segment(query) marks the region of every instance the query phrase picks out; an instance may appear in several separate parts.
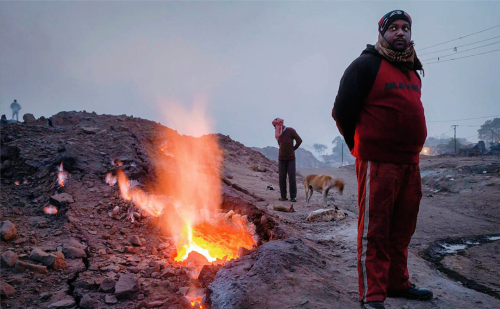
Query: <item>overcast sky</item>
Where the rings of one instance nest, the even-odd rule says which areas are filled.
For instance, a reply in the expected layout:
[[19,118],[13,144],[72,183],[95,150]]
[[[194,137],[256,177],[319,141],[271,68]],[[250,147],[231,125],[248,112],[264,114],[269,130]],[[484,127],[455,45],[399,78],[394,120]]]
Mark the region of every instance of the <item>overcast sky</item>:
[[[232,2],[226,1],[204,2],[69,2],[59,1],[41,2],[1,1],[0,6],[0,113],[11,117],[10,105],[15,98],[22,106],[21,115],[25,113],[48,117],[60,111],[74,110],[118,115],[125,114],[157,121],[176,129],[179,124],[173,120],[179,111],[168,107],[168,102],[177,102],[190,109],[194,102],[203,102],[214,123],[213,131],[224,134],[248,146],[277,146],[271,121],[277,117],[283,118],[286,125],[295,128],[306,144],[323,143],[331,147],[331,141],[339,134],[330,114],[343,72],[368,44],[376,43],[378,20],[391,9],[407,10],[413,20],[412,35],[418,55],[444,49],[448,50],[418,57],[426,63],[439,56],[453,54],[454,47],[500,36],[500,27],[429,49],[420,49],[471,34],[500,24],[500,1],[394,2],[311,1],[289,2]],[[477,128],[487,119],[447,122],[439,121],[500,115],[500,51],[436,64],[424,65],[422,100],[426,114],[429,136],[454,135],[450,125],[458,124],[457,135],[477,142]],[[443,58],[439,61],[500,49],[500,37],[480,43],[458,48],[458,52],[487,44],[492,45]]]

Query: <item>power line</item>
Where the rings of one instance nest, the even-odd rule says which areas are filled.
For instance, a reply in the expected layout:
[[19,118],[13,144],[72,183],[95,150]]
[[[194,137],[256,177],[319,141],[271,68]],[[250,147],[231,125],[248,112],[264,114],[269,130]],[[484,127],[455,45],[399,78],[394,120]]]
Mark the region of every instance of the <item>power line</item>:
[[463,119],[447,120],[430,121],[426,121],[429,122],[447,122],[460,121],[471,120],[480,119],[491,118],[495,117],[500,116],[500,115],[494,115],[490,116],[483,117],[471,118]]
[[492,45],[500,43],[500,41],[498,41],[493,43],[492,43],[468,49],[462,51],[458,51],[451,54],[435,57],[424,59],[420,61],[422,61],[433,60],[437,58],[437,59],[446,57],[465,52],[476,49]]
[[427,65],[432,64],[441,63],[449,61],[451,61],[459,59],[467,58],[480,55],[486,54],[494,52],[499,51],[500,49],[496,49],[491,51],[480,53],[467,56],[460,57],[446,60],[424,63],[423,64]]
[[479,41],[474,42],[472,43],[461,45],[437,51],[425,53],[423,54],[419,54],[419,56],[421,56],[436,53],[444,51],[447,51],[451,49],[456,48],[467,46],[475,44],[482,42],[488,41],[497,38],[499,38],[500,36],[496,36],[491,38]]
[[438,46],[451,42],[462,39],[463,38],[467,37],[480,33],[484,32],[497,27],[500,27],[500,25],[497,25],[490,28],[479,31],[471,34],[467,35],[454,39],[444,42],[430,46],[423,48],[422,48],[417,51],[428,49],[433,47]]

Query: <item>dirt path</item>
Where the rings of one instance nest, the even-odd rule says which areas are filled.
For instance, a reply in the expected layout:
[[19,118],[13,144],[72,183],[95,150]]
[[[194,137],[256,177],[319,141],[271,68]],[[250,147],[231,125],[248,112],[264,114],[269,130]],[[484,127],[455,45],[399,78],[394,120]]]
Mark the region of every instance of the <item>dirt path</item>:
[[[434,291],[435,298],[429,302],[410,301],[401,299],[387,299],[386,304],[388,308],[500,308],[500,300],[469,288],[438,271],[432,263],[427,261],[420,256],[427,247],[438,240],[453,237],[466,237],[499,233],[499,225],[498,212],[500,197],[498,188],[500,184],[497,166],[500,161],[498,157],[480,158],[436,158],[432,157],[422,162],[421,167],[423,173],[431,171],[435,176],[425,179],[423,187],[424,195],[421,205],[417,229],[410,245],[409,264],[411,280],[419,286],[428,287]],[[285,213],[272,210],[275,205],[289,206],[290,202],[279,202],[279,188],[276,171],[265,174],[256,172],[238,173],[233,180],[265,200],[255,204],[277,218],[287,232],[304,240],[307,245],[317,250],[336,271],[331,277],[337,286],[342,286],[351,300],[353,306],[357,305],[358,294],[356,262],[357,188],[354,166],[347,166],[340,168],[316,169],[299,169],[298,184],[298,203],[294,204],[295,213]],[[302,183],[302,177],[309,174],[328,174],[345,179],[346,185],[343,195],[330,194],[329,200],[349,214],[344,221],[310,223],[305,220],[309,212],[322,207],[320,194],[314,193],[310,208],[305,207],[305,195]],[[442,181],[453,182],[453,186],[461,186],[465,183],[470,185],[455,192],[453,188],[444,189],[448,184]],[[498,273],[499,265],[487,265]],[[267,185],[273,185],[276,191],[266,190]],[[493,166],[495,168],[486,173],[482,172]],[[440,191],[435,193],[436,187],[441,187]],[[481,251],[481,247],[475,247],[476,251]],[[435,180],[442,176],[444,180]]]

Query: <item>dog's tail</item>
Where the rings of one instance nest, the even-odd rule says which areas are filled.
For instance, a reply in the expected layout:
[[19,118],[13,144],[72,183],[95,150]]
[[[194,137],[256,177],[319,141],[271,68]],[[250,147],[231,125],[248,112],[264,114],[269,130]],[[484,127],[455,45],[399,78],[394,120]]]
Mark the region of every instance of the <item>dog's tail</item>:
[[344,189],[345,183],[343,179],[337,178],[334,182],[334,186],[337,187],[340,193],[341,194],[342,194]]

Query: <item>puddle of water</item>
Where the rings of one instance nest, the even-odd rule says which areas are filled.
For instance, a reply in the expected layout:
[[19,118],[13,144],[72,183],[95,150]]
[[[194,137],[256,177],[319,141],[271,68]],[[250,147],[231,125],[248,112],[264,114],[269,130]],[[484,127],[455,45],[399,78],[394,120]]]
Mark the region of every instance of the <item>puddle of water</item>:
[[492,241],[500,240],[500,236],[491,236],[486,238],[489,240]]
[[439,245],[444,249],[444,253],[456,253],[457,251],[466,249],[469,246],[465,244],[452,244],[445,243]]
[[481,243],[477,241],[472,241],[468,240],[467,242],[466,240],[466,244],[471,245],[478,245]]

